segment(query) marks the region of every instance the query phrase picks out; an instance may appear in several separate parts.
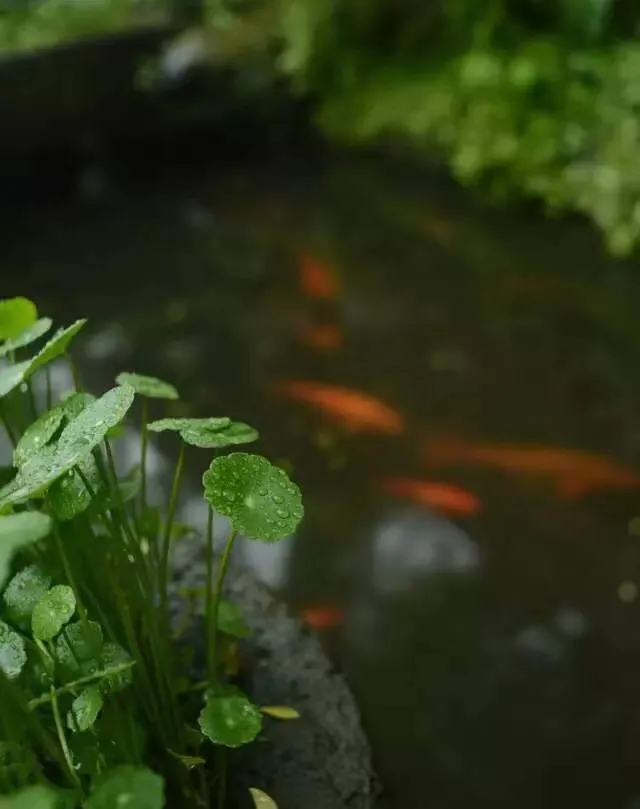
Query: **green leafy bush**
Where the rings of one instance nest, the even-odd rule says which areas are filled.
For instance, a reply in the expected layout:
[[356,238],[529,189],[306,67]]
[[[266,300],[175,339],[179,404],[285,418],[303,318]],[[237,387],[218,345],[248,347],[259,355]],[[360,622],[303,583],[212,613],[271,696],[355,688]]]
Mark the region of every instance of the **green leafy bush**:
[[[291,534],[303,516],[300,491],[284,472],[262,457],[238,451],[214,457],[203,479],[203,495],[209,506],[206,532],[205,643],[204,679],[192,683],[193,664],[178,656],[169,599],[171,545],[185,530],[174,519],[187,445],[216,451],[256,440],[257,432],[248,425],[223,417],[204,419],[164,419],[148,424],[147,398],[177,399],[177,389],[162,380],[130,373],[119,375],[116,386],[97,398],[82,389],[67,348],[86,322],[81,320],[59,331],[28,359],[21,356],[46,334],[52,321],[38,318],[35,306],[22,298],[0,301],[0,356],[0,421],[13,447],[13,469],[0,498],[0,809],[111,809],[129,806],[136,809],[217,805],[212,773],[220,764],[216,752],[251,743],[261,731],[263,714],[285,719],[298,714],[277,706],[258,707],[228,678],[221,648],[251,633],[238,607],[222,598],[224,580],[237,533],[271,542]],[[174,430],[180,447],[167,509],[151,508],[146,499],[146,460],[149,431]],[[137,399],[141,402],[142,432],[140,463],[122,479],[116,476],[111,445],[125,416],[134,408]],[[76,389],[54,403],[48,368],[55,359],[71,363]],[[213,551],[213,508],[230,519],[231,529],[216,572]],[[47,409],[39,413],[33,383],[36,373],[45,376]],[[251,792],[256,806],[276,806],[259,788]]]
[[[477,3],[461,0],[441,0],[431,3],[414,0],[265,0],[264,4],[278,8],[269,31],[280,44],[276,65],[298,92],[316,99],[320,124],[334,137],[356,144],[392,139],[406,143],[414,152],[445,161],[462,184],[479,184],[492,196],[502,201],[522,197],[542,199],[553,212],[580,212],[591,218],[604,233],[610,250],[617,255],[628,254],[640,241],[640,45],[635,34],[640,24],[640,7],[626,0],[493,0]],[[247,17],[239,16],[238,26],[247,25]]]

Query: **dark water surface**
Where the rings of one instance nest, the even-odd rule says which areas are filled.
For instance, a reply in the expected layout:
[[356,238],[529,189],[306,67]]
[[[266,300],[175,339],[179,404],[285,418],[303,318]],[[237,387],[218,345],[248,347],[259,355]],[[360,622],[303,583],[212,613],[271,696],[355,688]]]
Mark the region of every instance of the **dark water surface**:
[[[296,537],[277,546],[244,545],[245,559],[296,609],[329,608],[342,618],[324,633],[328,647],[358,695],[386,791],[383,804],[394,809],[478,807],[640,807],[640,600],[636,600],[640,552],[628,526],[640,503],[640,491],[606,479],[574,499],[564,498],[561,483],[581,474],[589,460],[533,460],[526,447],[568,448],[607,457],[640,473],[638,267],[607,264],[595,240],[580,225],[537,224],[534,219],[487,216],[437,179],[416,179],[403,169],[366,160],[322,157],[316,161],[175,171],[130,186],[116,184],[92,203],[78,199],[4,220],[0,294],[28,294],[59,321],[88,315],[91,329],[78,356],[82,374],[96,391],[109,385],[118,370],[135,370],[167,378],[180,388],[188,415],[230,415],[252,422],[262,433],[258,450],[289,465],[305,494],[307,515]],[[406,426],[401,435],[347,431],[338,421],[276,394],[280,380],[310,380],[366,392],[398,411]],[[381,480],[392,477],[441,482],[473,492],[482,505],[478,513],[452,518],[381,492]],[[428,464],[427,447],[452,434],[468,446],[522,444],[516,467]],[[300,255],[312,256],[330,270],[340,293],[331,300],[312,299],[300,289]],[[160,441],[155,467],[162,486],[175,445]],[[193,496],[206,459],[194,452],[190,460]]]

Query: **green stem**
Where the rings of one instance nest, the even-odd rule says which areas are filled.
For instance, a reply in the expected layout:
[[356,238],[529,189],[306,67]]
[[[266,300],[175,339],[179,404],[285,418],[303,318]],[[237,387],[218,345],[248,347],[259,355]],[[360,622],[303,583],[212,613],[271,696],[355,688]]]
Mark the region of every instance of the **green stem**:
[[168,598],[169,561],[171,542],[171,536],[175,512],[180,486],[184,462],[185,449],[185,445],[181,440],[178,458],[173,478],[164,531],[161,554],[160,585],[160,598],[162,607],[165,613],[167,612]]
[[134,534],[130,526],[126,510],[123,503],[114,460],[109,440],[105,439],[104,444],[105,444],[111,481],[110,482],[115,496],[116,504],[120,513],[120,521],[129,541],[136,547],[137,543]]
[[74,577],[59,529],[58,525],[55,521],[53,532],[57,550],[67,579],[69,584],[75,593],[78,611],[82,621],[86,626],[87,618],[87,613],[80,596],[80,592]]
[[32,417],[34,421],[37,419],[38,415],[35,396],[32,384],[30,378],[27,382],[27,392],[32,413]]
[[216,683],[217,677],[217,632],[219,605],[221,600],[224,582],[234,544],[237,534],[236,530],[232,528],[224,547],[214,593],[210,603],[211,608],[210,615],[207,616],[207,623],[210,628],[211,633],[208,639],[208,665],[207,669],[209,678],[212,683]]
[[[213,570],[214,548],[213,521],[214,513],[212,507],[208,506],[205,551],[206,573],[205,598],[205,636],[207,639],[207,649],[210,648],[211,639],[214,632],[214,627],[210,623],[212,616],[213,588]],[[207,674],[211,677],[209,658],[207,658]]]
[[47,411],[52,408],[53,400],[53,394],[51,374],[51,369],[49,363],[45,367],[46,389],[46,405]]
[[[54,689],[56,698],[62,695],[74,693],[78,689],[97,681],[101,680],[104,676],[117,675],[126,671],[136,665],[136,661],[132,660],[78,679],[61,687]],[[31,700],[27,703],[30,710],[53,701],[51,693],[37,697]]]
[[6,412],[2,403],[0,401],[0,424],[6,432],[14,449],[17,443],[17,439],[14,432],[10,425]]
[[143,397],[141,408],[142,417],[141,430],[141,484],[140,495],[141,513],[144,513],[146,506],[146,491],[147,487],[146,474],[147,462],[148,440],[148,401]]
[[71,781],[75,787],[81,790],[82,785],[74,767],[72,757],[69,749],[60,714],[57,696],[55,688],[51,687],[50,691],[52,710],[56,729],[59,741],[68,770]]
[[72,377],[74,386],[76,392],[82,392],[82,387],[78,370],[75,361],[69,353],[66,353],[66,357],[68,362]]

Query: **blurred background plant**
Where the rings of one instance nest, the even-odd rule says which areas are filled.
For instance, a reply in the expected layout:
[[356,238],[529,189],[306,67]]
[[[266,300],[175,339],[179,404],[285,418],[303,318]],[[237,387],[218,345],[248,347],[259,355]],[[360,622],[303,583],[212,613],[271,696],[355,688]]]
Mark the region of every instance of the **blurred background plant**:
[[432,3],[414,0],[201,0],[197,3],[163,0],[47,0],[18,6],[15,0],[6,0],[0,23],[0,48],[35,47],[164,15],[198,23],[199,46],[190,41],[188,58],[205,62],[245,64],[255,73],[255,54],[260,54],[258,73],[285,76],[296,94],[314,100],[321,129],[338,140],[354,144],[393,143],[422,158],[447,164],[460,183],[479,187],[486,198],[504,203],[524,198],[541,201],[551,213],[578,212],[592,219],[604,234],[608,249],[617,256],[631,253],[640,238],[640,43],[640,7],[631,0],[442,0]]

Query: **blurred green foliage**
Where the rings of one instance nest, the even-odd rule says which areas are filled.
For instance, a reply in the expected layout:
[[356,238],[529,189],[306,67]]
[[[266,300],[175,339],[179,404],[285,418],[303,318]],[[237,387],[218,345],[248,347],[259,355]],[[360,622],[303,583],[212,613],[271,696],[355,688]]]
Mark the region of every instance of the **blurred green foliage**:
[[319,98],[319,119],[330,133],[355,143],[398,137],[448,162],[457,178],[465,184],[479,184],[501,200],[522,196],[542,199],[553,212],[578,211],[593,219],[604,233],[610,250],[617,255],[628,254],[640,240],[640,42],[632,34],[640,29],[640,4],[610,0],[446,0],[432,3],[416,0],[283,0],[278,32],[283,42],[278,64],[299,90]]
[[0,53],[27,51],[60,43],[72,41],[83,37],[126,29],[140,23],[163,18],[163,3],[156,0],[150,3],[143,0],[40,0],[36,2],[28,2],[0,0]]
[[240,0],[41,0],[27,5],[17,0],[0,0],[0,50],[31,48],[115,29],[196,3],[208,25],[208,62],[246,63],[266,77],[270,65],[287,78],[296,93],[316,100],[320,124],[332,136],[353,143],[397,140],[428,157],[446,162],[462,183],[481,187],[489,198],[505,201],[524,197],[543,201],[550,212],[580,212],[593,220],[604,233],[609,250],[618,256],[630,253],[640,241],[640,38],[640,3],[636,0]]

